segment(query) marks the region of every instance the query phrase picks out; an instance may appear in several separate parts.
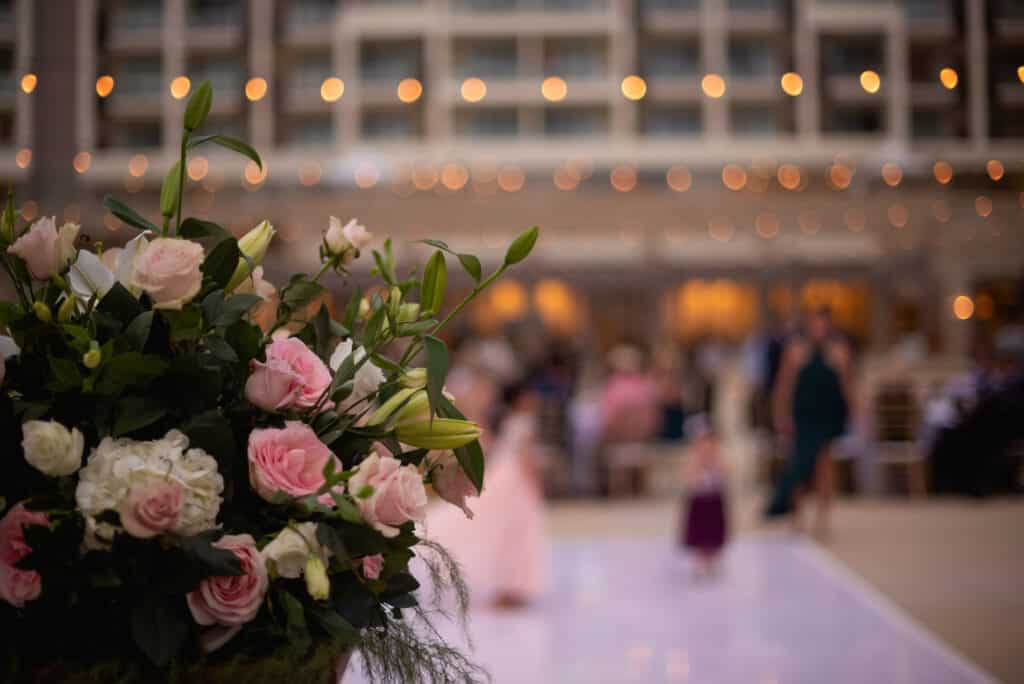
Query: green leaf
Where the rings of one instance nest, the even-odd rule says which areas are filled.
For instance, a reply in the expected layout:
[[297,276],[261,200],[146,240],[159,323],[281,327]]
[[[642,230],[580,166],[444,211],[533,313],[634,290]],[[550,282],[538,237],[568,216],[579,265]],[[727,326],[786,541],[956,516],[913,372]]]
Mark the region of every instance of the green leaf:
[[177,233],[179,237],[192,240],[197,240],[211,237],[216,238],[218,242],[222,240],[229,239],[233,237],[227,230],[215,223],[199,219],[190,216],[183,221]]
[[215,530],[190,537],[181,538],[178,546],[192,559],[203,567],[206,575],[223,576],[241,576],[245,574],[241,566],[241,562],[235,554],[228,550],[214,547],[210,544],[220,537],[221,533]]
[[446,291],[447,275],[446,259],[442,250],[436,250],[425,266],[420,288],[421,292],[421,307],[423,314],[427,316],[437,313],[442,307]]
[[355,354],[351,353],[341,363],[333,378],[329,391],[329,398],[333,401],[337,402],[342,398],[340,390],[344,389],[344,385],[354,378],[355,372]]
[[335,639],[342,639],[349,643],[356,643],[360,637],[359,632],[356,628],[338,613],[330,608],[317,605],[313,605],[307,608],[307,614],[311,615],[324,631]]
[[110,314],[124,325],[130,324],[137,316],[143,312],[143,308],[135,297],[119,282],[115,283],[97,305],[97,311]]
[[312,640],[306,622],[302,603],[289,592],[282,590],[278,593],[280,602],[285,611],[287,640],[290,646],[298,652],[303,654],[307,652],[312,644]]
[[440,240],[432,239],[425,239],[418,242],[429,245],[447,252],[452,253],[452,251],[448,245],[444,242]]
[[0,329],[6,329],[11,322],[24,316],[24,312],[20,306],[14,302],[8,301],[0,301]]
[[337,492],[331,492],[331,497],[335,504],[337,512],[344,521],[357,524],[363,522],[363,519],[359,508],[346,496]]
[[504,264],[508,266],[518,263],[525,259],[530,253],[534,247],[539,235],[539,228],[535,226],[522,233],[516,238],[509,247],[506,253]]
[[135,350],[142,351],[148,339],[152,325],[154,313],[153,311],[145,311],[134,318],[124,331],[124,339],[130,348]]
[[163,181],[160,197],[160,208],[161,214],[165,217],[170,217],[174,215],[177,205],[180,187],[180,161],[174,164],[168,172]]
[[482,273],[481,263],[477,257],[469,254],[456,254],[459,260],[464,269],[476,282],[480,281]]
[[464,472],[477,489],[477,492],[482,492],[483,486],[485,466],[483,452],[479,441],[475,441],[462,447],[456,448],[454,452],[458,461]]
[[320,284],[306,280],[297,280],[285,288],[281,295],[281,302],[293,310],[300,308],[322,293],[324,289]]
[[170,342],[178,342],[197,339],[202,335],[202,313],[199,308],[193,306],[179,310],[161,310],[161,314],[170,326]]
[[119,400],[116,405],[117,417],[114,424],[113,433],[116,438],[130,433],[152,424],[167,415],[167,408],[163,402],[143,397],[127,397]]
[[103,199],[103,206],[109,210],[112,214],[123,222],[134,227],[144,231],[149,231],[158,232],[157,226],[150,222],[128,206],[108,195]]
[[248,364],[251,359],[257,356],[261,348],[262,338],[262,331],[256,326],[245,321],[241,320],[230,326],[225,331],[224,336],[227,341],[235,350],[241,362]]
[[386,317],[387,311],[386,307],[380,307],[372,314],[363,329],[361,341],[363,346],[368,349],[376,348]]
[[350,556],[341,538],[333,528],[328,523],[320,523],[316,529],[316,538],[318,542],[331,551],[333,558],[343,567],[349,566],[350,560]]
[[427,393],[432,415],[437,415],[443,398],[443,390],[449,363],[447,348],[444,342],[432,336],[425,336],[423,339],[426,356],[427,382]]
[[169,365],[167,361],[160,356],[152,355],[145,355],[139,352],[133,351],[111,357],[103,366],[103,372],[96,386],[96,391],[101,394],[117,395],[128,385],[143,386],[166,371]]
[[203,80],[193,93],[188,102],[184,116],[184,126],[187,131],[191,132],[197,129],[204,123],[212,105],[212,87],[209,80]]
[[190,149],[209,142],[216,144],[241,154],[256,163],[261,171],[263,168],[261,158],[254,148],[242,141],[227,136],[219,135],[210,135],[195,138],[189,142],[188,147]]
[[261,296],[254,294],[236,294],[225,300],[218,313],[212,322],[214,326],[223,327],[230,326],[239,321],[257,304],[263,300]]
[[49,360],[51,370],[53,377],[50,383],[57,391],[65,391],[77,388],[81,386],[82,376],[77,363],[73,361],[66,359],[54,357],[50,357]]
[[350,331],[354,329],[363,297],[361,291],[358,287],[350,298],[347,305],[343,321],[343,325]]
[[223,240],[217,244],[203,262],[201,269],[205,277],[210,280],[219,288],[224,288],[231,278],[237,266],[241,254],[236,241],[234,238]]
[[169,663],[182,647],[188,635],[188,625],[184,618],[182,609],[183,597],[167,596],[155,591],[148,591],[143,593],[139,601],[132,610],[130,621],[130,627],[133,640],[155,666],[164,667]]
[[239,359],[235,351],[229,343],[223,338],[215,334],[210,335],[205,338],[206,345],[210,352],[217,358],[228,363],[237,363]]
[[312,321],[312,325],[315,335],[315,340],[314,349],[315,353],[323,359],[329,358],[331,350],[330,343],[332,339],[330,321],[331,321],[327,306],[322,303]]

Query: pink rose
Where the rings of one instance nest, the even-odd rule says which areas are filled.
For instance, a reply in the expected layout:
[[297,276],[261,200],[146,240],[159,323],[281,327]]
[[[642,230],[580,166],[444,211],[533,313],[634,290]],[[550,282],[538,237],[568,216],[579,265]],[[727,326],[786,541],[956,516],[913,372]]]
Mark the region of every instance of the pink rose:
[[473,514],[466,502],[466,498],[479,496],[478,490],[465,473],[452,450],[444,452],[431,463],[431,481],[434,489],[441,499],[462,509],[467,518],[473,519]]
[[38,280],[45,280],[63,271],[74,260],[75,254],[74,244],[80,228],[77,224],[66,223],[57,231],[54,217],[43,217],[35,223],[8,248],[8,252],[21,258],[25,262],[32,277]]
[[202,246],[190,240],[166,238],[157,238],[141,248],[135,258],[134,270],[131,276],[131,285],[145,291],[152,299],[154,308],[173,309],[179,310],[196,296],[200,290],[202,281],[201,265],[204,257]]
[[[246,398],[256,406],[268,411],[274,411],[291,408],[309,408],[314,406],[333,381],[331,372],[321,359],[300,340],[296,338],[275,339],[266,349],[266,362],[251,361],[252,373],[246,383],[245,392]],[[328,400],[323,403],[324,411],[334,407],[333,403]]]
[[253,430],[249,438],[248,455],[251,484],[258,495],[270,502],[278,491],[296,498],[312,495],[324,484],[323,469],[329,459],[335,459],[337,470],[341,470],[342,466],[327,446],[320,442],[312,428],[299,421],[286,421],[284,429],[270,428]]
[[362,557],[362,571],[365,578],[372,580],[378,579],[383,568],[384,560],[381,554]]
[[36,599],[41,594],[41,577],[37,571],[19,569],[14,565],[32,551],[25,540],[23,527],[33,525],[50,526],[46,513],[29,511],[22,502],[10,509],[0,522],[0,598],[19,609],[27,602]]
[[427,497],[420,473],[413,465],[402,465],[400,461],[390,456],[380,457],[375,451],[360,463],[357,472],[348,480],[348,491],[356,500],[365,521],[387,537],[397,536],[399,526],[409,521],[423,521],[427,503]]
[[176,527],[180,520],[183,503],[183,489],[179,483],[167,481],[156,481],[147,486],[134,488],[122,504],[119,511],[123,527],[130,535],[139,538],[151,538]]
[[269,584],[266,567],[251,535],[226,535],[211,545],[217,548],[229,550],[240,560],[243,574],[239,576],[210,576],[201,581],[197,589],[186,596],[187,604],[195,621],[202,626],[219,625],[201,639],[204,650],[211,651],[217,649],[237,633],[242,625],[253,620],[259,611]]

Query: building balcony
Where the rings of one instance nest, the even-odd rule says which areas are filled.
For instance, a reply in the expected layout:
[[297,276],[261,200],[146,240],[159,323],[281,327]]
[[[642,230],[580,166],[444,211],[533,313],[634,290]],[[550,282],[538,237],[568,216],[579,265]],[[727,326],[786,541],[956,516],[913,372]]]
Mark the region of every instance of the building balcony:
[[959,102],[959,98],[956,92],[947,89],[938,83],[911,83],[911,102],[916,107],[933,108],[953,106]]
[[159,24],[153,26],[147,25],[134,28],[125,27],[112,23],[108,35],[106,43],[103,47],[110,53],[130,55],[141,54],[154,54],[162,51],[162,30]]
[[676,11],[669,9],[664,9],[659,6],[643,12],[642,20],[643,30],[647,33],[653,35],[683,35],[697,37],[700,33],[700,19],[698,11]]
[[124,120],[144,120],[161,119],[163,111],[163,97],[160,91],[151,89],[130,91],[123,88],[117,88],[114,92],[105,102],[105,112],[108,117]]
[[887,99],[887,78],[882,73],[880,89],[875,93],[868,93],[861,87],[858,75],[844,75],[828,76],[824,78],[824,90],[830,100],[843,104],[872,105],[884,106]]
[[[548,102],[541,93],[542,75],[532,77],[522,76],[504,79],[484,79],[487,87],[486,97],[482,101],[470,104],[471,107],[483,107],[529,105],[563,106],[581,104],[606,104],[610,98],[618,93],[618,86],[612,79],[601,76],[589,77],[564,77],[567,85],[567,96],[559,102]],[[445,87],[441,97],[448,103],[465,103],[460,94],[462,80],[450,79]]]
[[245,35],[242,25],[203,24],[189,27],[186,33],[189,52],[233,52],[244,48]]
[[287,88],[283,104],[284,113],[302,115],[321,114],[329,110],[330,105],[321,98],[319,86],[301,85],[296,85]]
[[996,94],[998,102],[1003,105],[1014,107],[1020,107],[1024,106],[1024,85],[1018,82],[1004,82],[996,84]]

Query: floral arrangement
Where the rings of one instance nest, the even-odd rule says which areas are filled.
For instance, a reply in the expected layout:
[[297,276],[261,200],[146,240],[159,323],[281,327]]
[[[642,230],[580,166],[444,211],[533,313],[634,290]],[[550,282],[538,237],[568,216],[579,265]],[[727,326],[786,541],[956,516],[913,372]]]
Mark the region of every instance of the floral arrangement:
[[[418,555],[438,585],[465,598],[455,565],[442,549],[417,535],[432,487],[440,498],[461,507],[484,486],[479,427],[463,417],[444,388],[448,352],[437,331],[505,270],[527,257],[539,234],[532,228],[513,241],[500,268],[486,278],[476,256],[455,253],[440,241],[421,273],[400,278],[389,241],[373,255],[379,286],[352,294],[336,320],[322,301],[324,276],[343,274],[373,241],[363,225],[331,219],[320,247],[321,267],[315,275],[296,274],[278,291],[264,277],[261,263],[275,232],[265,221],[237,240],[215,223],[182,216],[182,193],[187,154],[199,145],[222,145],[263,165],[254,149],[230,137],[196,134],[211,107],[211,87],[203,82],[186,105],[180,158],[165,178],[160,199],[160,227],[110,197],[104,206],[140,233],[123,248],[80,247],[79,226],[43,218],[24,228],[9,198],[0,223],[0,263],[11,279],[15,300],[1,302],[0,431],[5,447],[0,464],[0,621],[6,627],[0,669],[4,681],[259,681],[330,681],[339,655],[361,649],[371,676],[398,681],[477,681],[482,672],[421,623],[443,605],[437,595],[424,601],[409,563]],[[469,295],[442,318],[449,255],[455,256],[476,283]]]

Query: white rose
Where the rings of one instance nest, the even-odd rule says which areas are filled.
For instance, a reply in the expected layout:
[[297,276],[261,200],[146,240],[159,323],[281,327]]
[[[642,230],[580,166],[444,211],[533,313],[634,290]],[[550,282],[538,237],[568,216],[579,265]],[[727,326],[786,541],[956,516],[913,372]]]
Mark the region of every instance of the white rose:
[[[367,361],[358,368],[353,379],[353,391],[349,399],[349,404],[354,404],[375,393],[380,385],[385,381],[384,372],[371,361]],[[339,343],[330,357],[329,364],[332,370],[336,372],[341,366],[345,359],[354,353],[354,363],[358,365],[362,362],[366,355],[366,350],[362,347],[354,348],[354,342],[350,339]]]
[[287,578],[299,578],[303,573],[308,559],[313,555],[322,558],[326,558],[328,554],[327,550],[320,545],[316,538],[317,523],[306,522],[284,528],[262,551],[265,561],[273,561],[275,565],[279,576]]
[[343,254],[353,246],[345,235],[344,228],[339,218],[332,216],[329,219],[329,227],[324,237],[324,240],[330,253],[335,256]]
[[84,437],[77,428],[70,430],[55,421],[31,420],[22,425],[23,437],[22,444],[26,461],[35,468],[46,475],[55,477],[71,475],[81,467],[81,461],[84,448]]
[[362,249],[368,245],[372,239],[372,235],[362,224],[358,223],[356,219],[352,219],[342,229],[344,235],[348,242],[358,250]]

